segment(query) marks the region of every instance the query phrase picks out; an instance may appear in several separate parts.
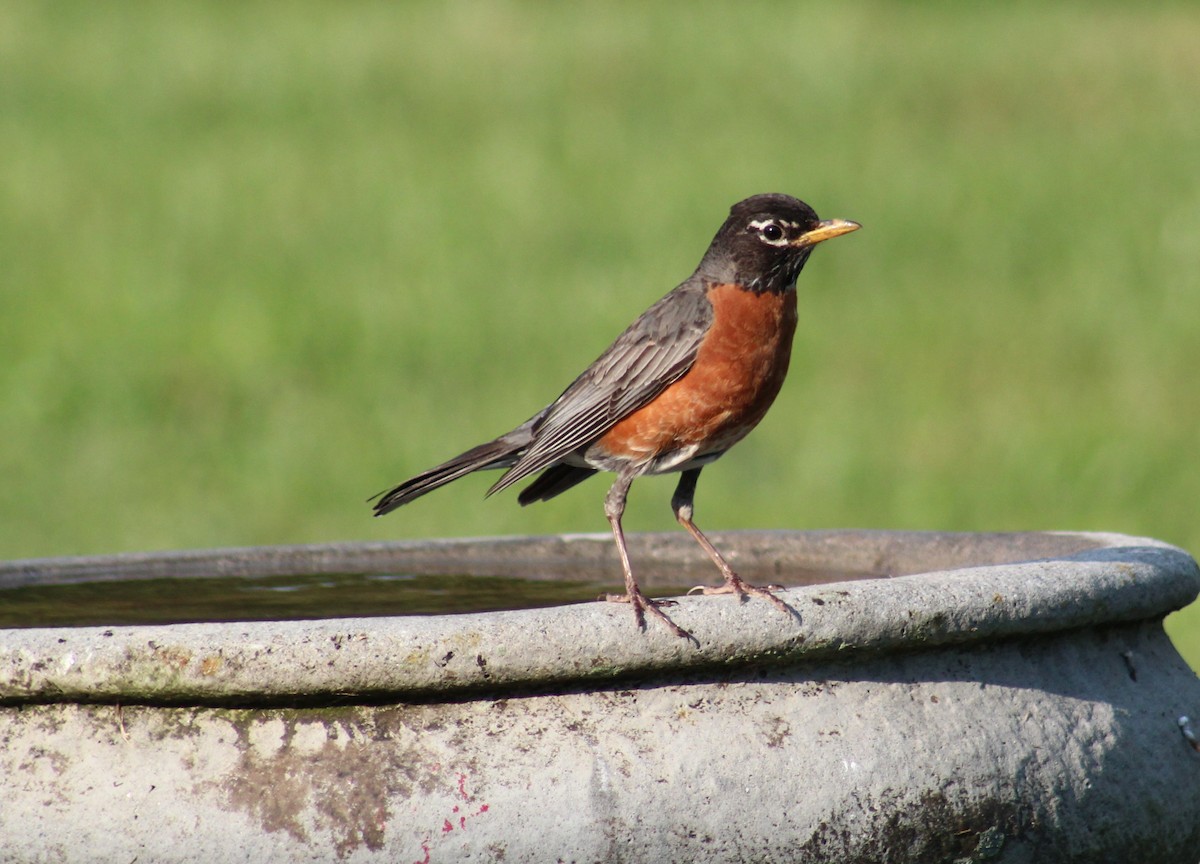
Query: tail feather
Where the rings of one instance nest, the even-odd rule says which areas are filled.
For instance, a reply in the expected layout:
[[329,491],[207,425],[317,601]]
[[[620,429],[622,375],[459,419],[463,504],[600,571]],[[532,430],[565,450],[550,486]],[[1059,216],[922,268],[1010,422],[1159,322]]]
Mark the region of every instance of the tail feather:
[[522,490],[518,496],[518,501],[522,506],[539,501],[546,501],[584,481],[596,473],[596,469],[565,464],[558,464],[546,469],[531,483]]
[[529,423],[499,438],[473,448],[398,485],[369,499],[373,504],[374,515],[381,516],[425,494],[475,471],[511,467],[518,459],[532,437],[528,429]]

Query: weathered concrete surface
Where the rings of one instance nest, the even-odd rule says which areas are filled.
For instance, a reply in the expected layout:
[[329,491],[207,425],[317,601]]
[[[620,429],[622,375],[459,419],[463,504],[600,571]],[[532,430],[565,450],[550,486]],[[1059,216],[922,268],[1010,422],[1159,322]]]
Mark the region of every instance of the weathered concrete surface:
[[[1200,757],[1179,734],[1179,715],[1200,716],[1200,684],[1161,632],[1161,616],[1195,597],[1200,579],[1188,555],[1153,541],[1090,534],[1077,554],[1022,563],[795,589],[786,593],[800,620],[727,598],[689,598],[675,612],[702,642],[699,650],[656,629],[637,634],[626,610],[599,604],[487,616],[0,632],[0,861],[492,861],[1185,862],[1200,861]],[[303,707],[260,704],[299,697]]]
[[[1149,619],[1191,602],[1197,590],[1194,562],[1178,549],[1152,541],[1096,535],[1066,535],[1060,541],[1076,548],[1083,536],[1089,547],[1069,556],[900,577],[809,586],[781,593],[797,614],[792,619],[754,603],[737,604],[731,598],[683,597],[671,616],[699,639],[699,648],[656,626],[636,633],[627,607],[600,603],[475,615],[0,631],[0,701],[54,699],[228,703],[232,700],[277,698],[432,693],[589,680],[602,684],[616,679],[759,661],[777,663],[864,651],[881,651],[1048,632],[1105,623]],[[889,547],[905,535],[886,535]],[[898,567],[909,562],[893,550]]]

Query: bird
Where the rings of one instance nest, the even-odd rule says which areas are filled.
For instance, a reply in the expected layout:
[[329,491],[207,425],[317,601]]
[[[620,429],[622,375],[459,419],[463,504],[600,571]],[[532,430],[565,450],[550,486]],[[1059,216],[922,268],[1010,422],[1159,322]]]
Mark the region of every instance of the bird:
[[796,198],[778,193],[754,195],[733,205],[692,275],[652,305],[613,341],[554,401],[515,428],[370,498],[378,517],[477,470],[502,469],[506,471],[487,491],[488,496],[538,474],[518,495],[520,505],[549,500],[602,471],[616,474],[603,502],[624,575],[624,594],[604,594],[598,599],[631,604],[639,630],[646,630],[646,613],[656,617],[678,637],[695,640],[663,610],[677,602],[647,597],[635,579],[622,524],[627,496],[634,480],[645,475],[680,473],[670,504],[676,519],[720,570],[723,584],[692,589],[703,594],[733,594],[743,601],[752,596],[772,603],[785,613],[795,614],[775,593],[779,586],[756,587],[742,580],[694,521],[694,497],[700,472],[741,440],[763,419],[786,378],[798,316],[796,281],[817,244],[859,229],[860,223],[844,219],[821,220],[811,206]]

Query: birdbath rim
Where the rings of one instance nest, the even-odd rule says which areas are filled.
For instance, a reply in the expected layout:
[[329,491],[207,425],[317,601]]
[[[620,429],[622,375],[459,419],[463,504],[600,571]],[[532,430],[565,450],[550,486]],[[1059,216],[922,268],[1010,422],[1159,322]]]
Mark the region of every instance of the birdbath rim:
[[[739,602],[733,597],[679,597],[672,617],[697,637],[694,644],[650,623],[638,632],[627,606],[594,603],[500,612],[401,617],[0,630],[0,702],[97,702],[246,705],[454,699],[625,684],[829,659],[857,662],[880,652],[926,650],[1162,617],[1194,600],[1200,590],[1200,569],[1185,551],[1161,541],[1118,534],[1075,532],[1025,532],[994,534],[870,531],[713,533],[729,549],[735,568],[782,571],[807,568],[867,576],[788,588],[779,594],[796,613],[790,617],[759,601]],[[452,558],[476,567],[483,558],[520,568],[535,560],[545,568],[607,564],[607,535],[536,537],[310,545],[12,562],[0,566],[0,584],[46,571],[50,560],[69,576],[119,567],[134,575],[171,568],[182,575],[224,559],[230,570],[308,567],[380,566],[401,556],[434,568]],[[688,538],[675,535],[631,535],[633,554],[652,568],[677,566]]]

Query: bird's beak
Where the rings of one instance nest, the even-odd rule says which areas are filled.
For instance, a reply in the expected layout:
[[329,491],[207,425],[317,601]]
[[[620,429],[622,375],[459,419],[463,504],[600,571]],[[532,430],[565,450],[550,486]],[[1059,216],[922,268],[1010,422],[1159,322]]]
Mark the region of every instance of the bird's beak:
[[832,219],[819,222],[816,227],[795,238],[789,245],[797,247],[810,247],[829,239],[858,230],[862,226],[858,223],[853,221],[840,219]]

